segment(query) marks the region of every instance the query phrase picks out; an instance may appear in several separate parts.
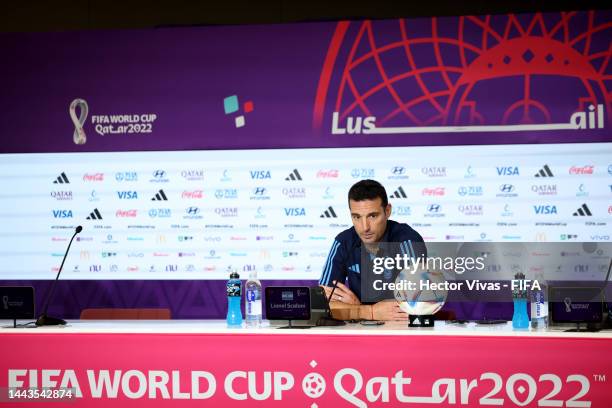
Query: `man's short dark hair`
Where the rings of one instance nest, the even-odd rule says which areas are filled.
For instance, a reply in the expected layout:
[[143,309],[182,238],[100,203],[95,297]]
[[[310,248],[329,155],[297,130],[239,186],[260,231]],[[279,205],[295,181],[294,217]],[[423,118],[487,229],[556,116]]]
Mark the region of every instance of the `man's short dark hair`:
[[350,200],[358,201],[369,200],[373,200],[377,198],[381,198],[383,208],[386,208],[388,204],[388,199],[386,191],[384,187],[379,182],[369,179],[365,179],[367,180],[362,180],[354,184],[350,189],[348,195],[349,205],[350,207]]

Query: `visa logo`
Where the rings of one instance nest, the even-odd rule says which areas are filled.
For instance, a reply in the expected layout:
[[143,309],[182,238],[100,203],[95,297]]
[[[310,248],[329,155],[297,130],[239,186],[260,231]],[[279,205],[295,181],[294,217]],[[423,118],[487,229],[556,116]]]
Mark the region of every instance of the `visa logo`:
[[498,176],[518,176],[519,174],[519,170],[517,166],[509,166],[507,167],[496,167]]
[[258,170],[251,170],[250,173],[252,179],[271,179],[271,173],[270,171]]
[[53,214],[54,218],[73,218],[73,214],[71,210],[53,210]]
[[557,214],[557,210],[556,206],[552,205],[534,205],[534,210],[536,214]]
[[136,199],[138,198],[137,193],[136,191],[119,191],[117,192],[119,199]]
[[303,208],[284,208],[285,214],[287,216],[305,216],[305,209]]

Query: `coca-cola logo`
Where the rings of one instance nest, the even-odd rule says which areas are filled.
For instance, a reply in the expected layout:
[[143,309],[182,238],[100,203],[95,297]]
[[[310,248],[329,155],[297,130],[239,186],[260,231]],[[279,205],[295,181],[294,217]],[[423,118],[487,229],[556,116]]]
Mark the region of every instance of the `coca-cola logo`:
[[592,165],[586,165],[581,167],[579,166],[572,166],[569,170],[569,174],[574,175],[590,175],[594,173],[594,166]]
[[104,173],[85,173],[83,177],[83,181],[89,181],[94,182],[103,181],[104,179]]
[[338,178],[339,176],[339,170],[335,169],[332,169],[328,170],[319,170],[316,177],[319,178]]
[[137,210],[135,209],[131,209],[129,210],[117,210],[116,213],[116,217],[121,218],[133,218],[137,216]]
[[424,188],[422,191],[422,195],[425,196],[444,196],[445,194],[445,187],[437,187],[433,188]]
[[203,197],[203,190],[196,190],[194,191],[183,191],[181,197],[184,199],[202,199]]

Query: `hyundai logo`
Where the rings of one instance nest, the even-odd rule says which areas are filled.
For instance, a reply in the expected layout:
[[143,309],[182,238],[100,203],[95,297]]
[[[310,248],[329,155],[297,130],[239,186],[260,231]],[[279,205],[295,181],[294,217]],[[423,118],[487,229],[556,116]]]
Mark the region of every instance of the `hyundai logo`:
[[166,173],[164,170],[157,170],[153,172],[153,176],[156,178],[160,179],[165,177]]
[[266,188],[262,187],[258,187],[254,189],[253,192],[254,195],[264,195],[266,190]]
[[429,211],[427,212],[435,213],[439,212],[441,208],[441,206],[437,204],[431,204],[433,205],[429,205],[427,209]]
[[511,184],[504,184],[500,186],[500,191],[506,193],[510,193],[514,191],[515,189],[515,187]]
[[187,214],[194,215],[198,214],[200,210],[198,207],[190,207],[186,209]]
[[396,166],[391,169],[392,174],[397,175],[403,175],[405,172],[405,167],[400,166]]

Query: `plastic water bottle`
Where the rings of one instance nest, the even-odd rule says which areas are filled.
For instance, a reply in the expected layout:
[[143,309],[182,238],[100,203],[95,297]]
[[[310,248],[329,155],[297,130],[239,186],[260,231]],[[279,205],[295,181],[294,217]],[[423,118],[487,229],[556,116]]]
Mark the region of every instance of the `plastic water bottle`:
[[260,281],[258,280],[256,271],[252,271],[249,276],[249,280],[245,284],[246,297],[245,298],[245,304],[246,326],[249,327],[260,327],[262,319],[262,287]]
[[541,289],[533,289],[531,292],[531,327],[534,329],[545,329],[548,325],[548,304],[546,296],[546,283],[544,279],[543,274],[539,273],[535,278]]
[[[524,286],[522,286],[513,290],[513,302],[514,310],[512,320],[512,325],[514,329],[527,329],[529,326],[529,318],[527,312],[527,292]],[[522,281],[522,284],[525,285],[524,279],[525,275],[521,273],[517,273],[515,276],[515,281]]]
[[242,323],[242,315],[240,307],[241,303],[241,293],[242,291],[240,277],[236,271],[234,271],[230,274],[230,278],[226,284],[226,288],[228,303],[228,310],[226,319],[228,327],[241,327]]

